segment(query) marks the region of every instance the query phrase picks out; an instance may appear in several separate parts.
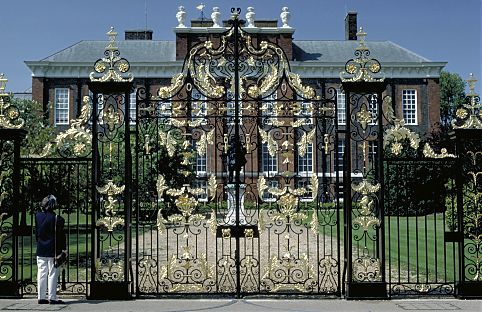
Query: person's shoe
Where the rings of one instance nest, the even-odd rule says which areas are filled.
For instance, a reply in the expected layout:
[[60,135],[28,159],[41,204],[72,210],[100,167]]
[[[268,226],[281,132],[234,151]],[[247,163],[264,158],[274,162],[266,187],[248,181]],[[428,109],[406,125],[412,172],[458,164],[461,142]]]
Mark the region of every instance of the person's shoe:
[[50,300],[49,303],[52,304],[64,304],[64,301],[60,300]]
[[49,304],[49,300],[45,299],[38,299],[38,304]]

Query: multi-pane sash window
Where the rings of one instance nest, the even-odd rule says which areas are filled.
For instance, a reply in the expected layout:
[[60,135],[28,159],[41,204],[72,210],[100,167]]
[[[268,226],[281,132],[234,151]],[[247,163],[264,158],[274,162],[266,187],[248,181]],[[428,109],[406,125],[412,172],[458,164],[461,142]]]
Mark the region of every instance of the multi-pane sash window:
[[136,121],[136,92],[134,89],[134,92],[130,93],[130,97],[129,112],[130,121],[133,123],[137,122]]
[[377,124],[377,119],[378,113],[377,108],[378,110],[377,94],[373,94],[369,96],[368,97],[368,110],[370,114],[371,118],[371,121],[372,122],[368,123],[372,125]]
[[311,173],[313,170],[313,144],[308,144],[304,155],[302,156],[301,156],[298,151],[298,164],[297,168],[299,173]]
[[[227,100],[228,100],[226,104],[227,105],[226,110],[226,114],[228,117],[228,124],[230,125],[234,125],[235,109],[235,105],[234,94],[230,91],[228,91],[227,96]],[[240,98],[238,102],[240,107],[239,106],[238,114],[239,118],[239,122],[240,124],[242,120],[241,118],[242,112],[241,105],[241,100]]]
[[196,175],[205,175],[207,171],[207,149],[203,156],[198,154],[196,147],[197,141],[193,140],[192,143],[192,150],[195,155],[196,159],[195,164],[195,168]]
[[310,102],[302,102],[301,105],[300,109],[300,113],[299,117],[302,118],[303,118],[303,124],[308,125],[312,124],[312,112],[313,108],[312,105],[314,105]]
[[416,90],[412,89],[404,89],[406,90],[402,90],[402,107],[403,117],[406,125],[416,125],[417,123],[417,97]]
[[340,139],[339,141],[338,139],[338,148],[337,159],[338,161],[336,166],[335,167],[335,171],[338,171],[343,172],[344,168],[344,159],[345,147],[345,143],[344,139]]
[[172,105],[170,101],[165,101],[167,102],[161,102],[157,104],[158,106],[158,116],[160,117],[159,122],[159,123],[164,124],[170,124],[170,119],[172,116]]
[[269,153],[268,148],[268,146],[265,142],[263,145],[262,143],[262,154],[263,168],[263,172],[270,173],[277,173],[278,170],[277,165],[277,159],[276,154],[273,158]]
[[[194,89],[193,89],[191,94],[192,96],[192,100],[191,104],[192,108],[192,114],[191,112],[192,120],[195,121],[199,119],[199,118],[203,118],[207,116],[207,106],[206,97],[201,94],[198,90]],[[205,120],[202,122],[205,123]]]
[[344,91],[340,90],[337,90],[337,114],[338,124],[341,125],[345,125],[346,123],[346,104],[345,95]]
[[55,109],[54,113],[55,119],[55,125],[68,125],[69,123],[69,89],[67,88],[59,88],[55,89]]

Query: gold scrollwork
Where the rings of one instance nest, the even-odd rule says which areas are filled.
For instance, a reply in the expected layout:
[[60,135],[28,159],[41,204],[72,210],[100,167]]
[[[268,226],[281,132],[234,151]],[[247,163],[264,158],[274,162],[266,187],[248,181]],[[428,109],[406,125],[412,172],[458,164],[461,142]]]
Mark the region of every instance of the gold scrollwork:
[[[99,59],[94,66],[94,72],[91,72],[89,76],[91,81],[96,82],[105,82],[109,81],[120,82],[131,82],[134,78],[131,74],[126,72],[131,68],[127,60],[118,56],[120,55],[119,51],[117,46],[116,48],[116,38],[118,33],[117,33],[112,26],[111,28],[107,33],[109,38],[109,42],[105,49],[105,53],[103,53],[109,57]],[[99,78],[98,74],[103,74]]]
[[262,129],[261,127],[258,127],[258,130],[262,139],[262,143],[267,145],[268,150],[269,154],[271,157],[275,157],[276,156],[277,146],[276,140],[274,140],[270,134]]
[[5,93],[6,84],[8,80],[5,78],[3,72],[0,76],[0,127],[7,129],[18,129],[22,128],[24,124],[24,120],[22,118],[18,118],[20,114],[18,108],[10,104],[11,94]]
[[42,158],[51,155],[55,150],[67,148],[72,149],[72,153],[76,156],[80,156],[89,153],[92,142],[92,135],[90,130],[87,126],[90,118],[92,110],[89,96],[84,96],[81,111],[79,118],[72,120],[70,127],[68,130],[58,133],[53,142],[50,142],[45,145],[40,155],[29,155],[29,157],[38,157]]
[[298,151],[299,155],[303,158],[307,150],[308,145],[312,144],[315,136],[316,130],[316,128],[313,128],[312,130],[307,133],[308,132],[304,132],[300,140],[297,144],[299,146]]
[[124,226],[124,218],[116,216],[115,208],[118,204],[114,196],[121,194],[125,190],[125,185],[117,186],[114,184],[112,180],[108,180],[107,184],[102,187],[96,186],[98,192],[103,195],[107,195],[107,198],[104,211],[105,217],[101,218],[97,220],[96,225],[100,227],[102,226],[106,227],[109,232],[112,232],[116,226]]
[[124,262],[121,260],[116,261],[112,259],[103,259],[97,258],[95,268],[96,266],[96,280],[101,281],[124,281]]
[[440,154],[435,153],[435,152],[431,147],[429,143],[424,144],[423,155],[428,158],[438,158],[436,159],[443,158],[456,158],[456,155],[448,153],[446,148],[442,148],[440,152]]
[[404,120],[402,119],[398,120],[398,118],[395,122],[394,126],[386,130],[384,136],[384,148],[391,147],[391,150],[394,155],[398,155],[402,152],[403,148],[402,143],[405,139],[408,139],[410,143],[410,147],[414,149],[418,149],[420,142],[420,138],[418,134],[412,131],[404,126]]
[[381,66],[377,59],[369,58],[370,52],[365,43],[365,37],[367,34],[361,26],[359,31],[356,35],[359,40],[359,46],[355,50],[355,54],[356,58],[348,61],[345,66],[345,70],[340,73],[340,77],[343,82],[380,82],[384,81],[384,77],[375,77],[375,74],[378,74],[381,70]]
[[456,119],[452,120],[452,125],[454,129],[482,129],[482,104],[479,103],[479,97],[475,90],[475,84],[477,81],[471,72],[469,79],[466,81],[468,82],[470,91],[467,95],[469,102],[468,104],[463,104],[463,106],[456,111]]

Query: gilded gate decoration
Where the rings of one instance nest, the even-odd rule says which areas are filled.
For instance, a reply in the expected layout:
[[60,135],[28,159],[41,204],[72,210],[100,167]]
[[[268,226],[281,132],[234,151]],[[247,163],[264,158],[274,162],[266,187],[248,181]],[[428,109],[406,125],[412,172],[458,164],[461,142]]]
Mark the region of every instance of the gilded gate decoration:
[[137,89],[136,152],[137,165],[134,174],[137,184],[135,215],[136,230],[133,248],[138,251],[134,266],[135,286],[137,294],[200,293],[224,293],[243,294],[281,292],[285,293],[340,294],[340,257],[338,187],[338,175],[331,174],[335,165],[338,137],[336,130],[336,90],[313,85],[304,85],[299,76],[291,72],[288,60],[280,47],[268,41],[257,41],[242,26],[244,22],[239,19],[239,11],[233,10],[229,29],[217,37],[193,45],[186,56],[182,72],[173,77],[169,85],[160,87],[153,95],[148,88]]

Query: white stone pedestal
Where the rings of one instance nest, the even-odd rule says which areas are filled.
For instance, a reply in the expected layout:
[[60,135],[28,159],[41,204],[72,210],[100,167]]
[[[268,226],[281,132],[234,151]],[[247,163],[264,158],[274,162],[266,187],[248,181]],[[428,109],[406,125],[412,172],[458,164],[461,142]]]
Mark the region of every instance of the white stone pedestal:
[[[227,225],[235,225],[236,221],[236,193],[235,184],[228,184],[224,187],[227,193],[228,203],[228,210],[224,220]],[[244,184],[240,184],[239,189],[239,203],[240,207],[239,212],[239,222],[241,225],[246,224],[244,206],[244,196],[246,185]]]

